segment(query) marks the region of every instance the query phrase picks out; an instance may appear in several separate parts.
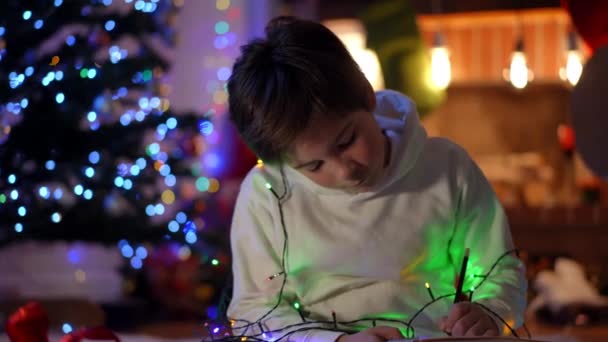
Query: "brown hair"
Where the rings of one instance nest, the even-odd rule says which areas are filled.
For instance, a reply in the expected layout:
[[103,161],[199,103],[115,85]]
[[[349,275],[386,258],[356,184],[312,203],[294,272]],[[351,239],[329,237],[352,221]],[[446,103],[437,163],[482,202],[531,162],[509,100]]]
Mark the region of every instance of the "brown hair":
[[267,162],[276,162],[280,160],[298,134],[306,128],[313,114],[341,116],[356,110],[372,110],[370,100],[371,86],[341,41],[328,29],[319,23],[288,17],[279,17],[270,21],[266,26],[266,39],[256,39],[241,47],[241,56],[235,61],[228,85],[230,118],[245,141],[258,157]]

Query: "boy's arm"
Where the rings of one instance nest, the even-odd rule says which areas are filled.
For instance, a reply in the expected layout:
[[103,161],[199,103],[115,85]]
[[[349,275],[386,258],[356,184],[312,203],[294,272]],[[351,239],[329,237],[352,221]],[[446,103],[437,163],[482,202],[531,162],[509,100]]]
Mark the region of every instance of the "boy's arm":
[[[260,339],[276,339],[289,334],[283,341],[306,341],[333,342],[343,333],[319,329],[320,324],[305,324],[293,304],[295,295],[287,283],[283,291],[281,302],[277,305],[284,278],[282,274],[270,279],[268,277],[282,272],[281,262],[284,238],[282,234],[277,234],[270,209],[263,204],[272,201],[276,205],[276,198],[269,199],[264,192],[269,189],[261,189],[248,177],[241,188],[237,201],[231,229],[232,263],[234,281],[233,294],[228,310],[228,317],[234,320],[233,335],[254,336]],[[307,330],[288,334],[294,330],[307,328]],[[283,328],[295,324],[300,325],[285,329]]]
[[[464,169],[458,200],[458,211],[456,217],[455,231],[450,246],[450,255],[453,261],[455,269],[459,269],[463,256],[465,248],[470,248],[470,257],[465,279],[463,291],[467,292],[474,288],[472,300],[491,310],[506,322],[514,329],[522,325],[526,301],[527,284],[523,264],[517,257],[513,251],[514,247],[508,223],[502,207],[498,201],[490,185],[480,169],[465,152]],[[493,314],[489,313],[503,334],[510,332],[507,326],[497,317]]]

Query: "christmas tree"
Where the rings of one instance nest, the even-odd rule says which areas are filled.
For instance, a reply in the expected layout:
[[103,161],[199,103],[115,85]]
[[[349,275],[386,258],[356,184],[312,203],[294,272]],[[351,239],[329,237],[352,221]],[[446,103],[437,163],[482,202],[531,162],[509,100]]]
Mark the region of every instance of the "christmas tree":
[[[167,98],[169,90],[164,76],[170,66],[176,34],[172,28],[180,2],[160,0],[60,0],[38,1],[7,0],[0,2],[0,144],[0,245],[26,240],[90,241],[107,244],[116,244],[132,268],[139,269],[151,258],[150,242],[175,241],[171,248],[160,251],[158,261],[166,250],[171,250],[177,261],[197,255],[198,264],[217,268],[218,264],[228,264],[227,231],[216,216],[214,195],[219,189],[219,181],[208,172],[218,157],[207,155],[207,138],[215,130],[208,113],[173,113]],[[222,283],[217,273],[206,272],[207,289],[203,297],[209,298]]]

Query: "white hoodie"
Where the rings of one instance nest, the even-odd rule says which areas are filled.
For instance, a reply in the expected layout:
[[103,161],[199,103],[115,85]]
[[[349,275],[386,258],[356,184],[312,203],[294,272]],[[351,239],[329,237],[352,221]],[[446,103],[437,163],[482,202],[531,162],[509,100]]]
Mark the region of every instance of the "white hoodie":
[[[479,276],[488,273],[497,259],[514,247],[502,208],[483,174],[462,148],[442,138],[428,138],[420,124],[413,102],[402,94],[392,91],[378,92],[374,116],[391,140],[391,157],[383,179],[373,190],[355,195],[319,186],[289,166],[283,165],[284,179],[278,166],[267,165],[253,168],[243,182],[237,201],[231,229],[234,282],[233,297],[228,309],[228,317],[235,320],[234,333],[273,341],[292,331],[286,341],[334,341],[344,331],[359,331],[374,324],[396,326],[411,336],[445,336],[436,324],[440,317],[447,314],[454,299],[454,280],[460,269],[465,247],[471,250],[464,290],[485,282],[473,292],[473,300],[489,308],[515,328],[522,324],[525,301],[526,285],[521,262],[511,254],[503,258],[486,278]],[[434,297],[452,295],[434,302],[412,319],[423,306],[432,301],[425,282],[430,284]],[[286,236],[285,267],[287,277],[280,303],[276,307],[284,279],[282,263]],[[407,331],[403,323],[381,320],[382,317],[410,323],[414,330]],[[350,324],[341,323],[363,318],[375,318]],[[293,307],[297,301],[301,314]],[[333,311],[338,325],[333,325]],[[501,328],[500,318],[494,317]]]

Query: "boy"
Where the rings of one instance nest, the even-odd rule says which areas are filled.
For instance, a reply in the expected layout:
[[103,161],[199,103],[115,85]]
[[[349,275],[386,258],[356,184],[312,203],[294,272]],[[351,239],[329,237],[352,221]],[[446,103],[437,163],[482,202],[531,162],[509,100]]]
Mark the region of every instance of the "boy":
[[[357,65],[337,37],[320,24],[288,17],[278,17],[268,24],[265,40],[255,40],[243,47],[228,84],[230,116],[243,138],[265,164],[250,171],[242,184],[235,209],[231,231],[234,283],[233,297],[228,309],[235,334],[259,340],[320,341],[381,341],[417,336],[493,336],[520,325],[525,304],[526,285],[520,261],[510,252],[513,248],[508,226],[501,207],[484,176],[464,150],[444,139],[428,138],[419,123],[414,104],[402,94],[392,91],[374,92]],[[471,250],[464,291],[474,290],[472,301],[454,302],[454,282],[461,268],[465,247]]]

